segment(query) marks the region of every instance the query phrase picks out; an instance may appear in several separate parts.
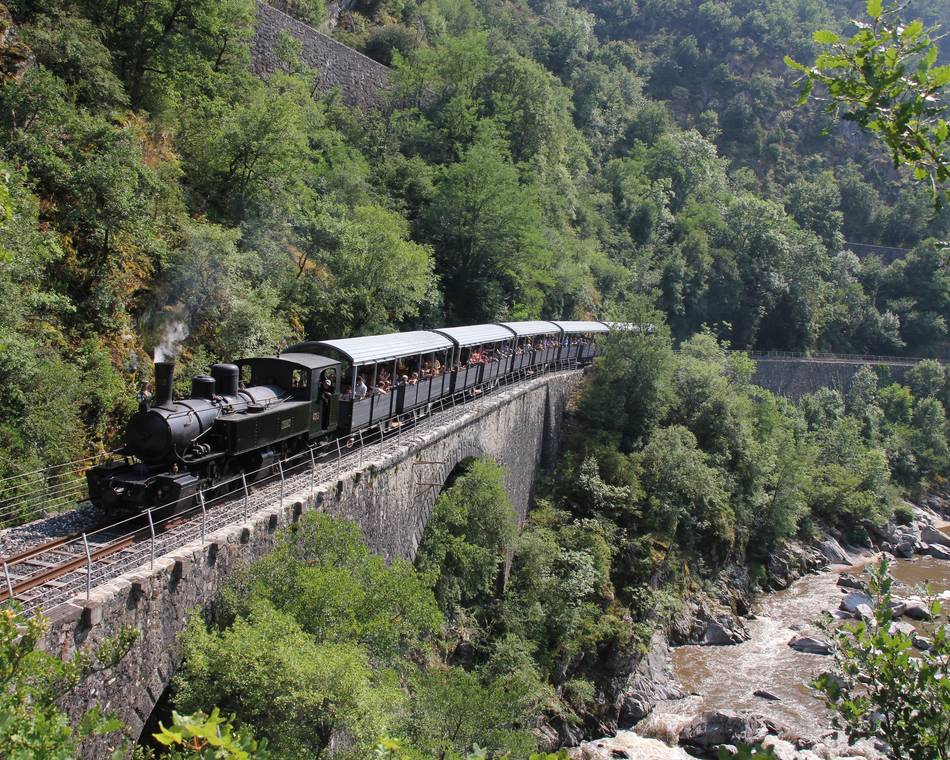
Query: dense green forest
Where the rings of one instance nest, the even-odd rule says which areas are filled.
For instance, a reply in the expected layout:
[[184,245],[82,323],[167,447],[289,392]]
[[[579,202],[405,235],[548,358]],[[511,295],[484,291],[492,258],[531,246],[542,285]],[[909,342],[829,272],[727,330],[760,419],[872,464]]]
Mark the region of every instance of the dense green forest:
[[[385,114],[355,112],[331,94],[314,94],[314,73],[301,65],[296,42],[281,40],[284,71],[259,79],[248,69],[256,6],[252,0],[17,0],[9,3],[0,92],[0,476],[112,447],[137,379],[148,376],[151,351],[168,337],[184,337],[180,359],[187,369],[203,369],[214,359],[268,350],[302,335],[324,337],[502,318],[624,316],[641,295],[655,300],[679,341],[706,325],[737,348],[940,354],[945,348],[950,297],[944,251],[933,241],[947,238],[950,210],[934,216],[930,195],[896,171],[877,142],[845,127],[823,135],[826,119],[817,107],[794,108],[796,92],[782,55],[805,61],[814,53],[811,32],[821,26],[841,27],[860,3],[825,0],[778,1],[607,0],[583,4],[482,0],[360,0],[343,13],[333,34],[393,67],[392,106]],[[325,17],[320,0],[292,0],[281,7],[316,25]],[[932,0],[911,7],[929,20],[947,20],[946,4]],[[886,249],[845,247],[845,241],[910,249],[893,261]]]

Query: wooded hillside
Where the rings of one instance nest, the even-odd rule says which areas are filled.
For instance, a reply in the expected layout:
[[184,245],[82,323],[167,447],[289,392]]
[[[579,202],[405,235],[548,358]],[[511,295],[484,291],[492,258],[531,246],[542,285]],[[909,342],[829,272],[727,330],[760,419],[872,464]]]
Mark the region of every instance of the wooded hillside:
[[[251,0],[17,0],[9,4],[0,105],[3,221],[0,240],[0,476],[110,447],[154,348],[166,338],[181,337],[182,377],[220,358],[266,351],[301,336],[340,336],[438,324],[538,317],[628,316],[644,296],[657,301],[679,340],[707,324],[736,347],[921,354],[942,351],[950,315],[950,283],[937,239],[947,238],[950,211],[933,218],[932,197],[896,171],[876,142],[844,128],[823,136],[826,120],[817,108],[794,108],[796,93],[782,57],[810,58],[814,28],[843,26],[859,4],[837,0],[752,1],[624,0],[585,3],[442,0],[358,2],[338,19],[335,37],[394,67],[393,107],[386,115],[350,111],[331,96],[314,96],[314,72],[303,67],[292,38],[280,44],[286,71],[261,80],[248,71],[256,4]],[[284,8],[319,25],[325,12],[319,0],[296,0]],[[845,241],[910,249],[890,263],[866,246],[848,252]],[[910,9],[930,20],[948,21],[945,3],[929,0]]]

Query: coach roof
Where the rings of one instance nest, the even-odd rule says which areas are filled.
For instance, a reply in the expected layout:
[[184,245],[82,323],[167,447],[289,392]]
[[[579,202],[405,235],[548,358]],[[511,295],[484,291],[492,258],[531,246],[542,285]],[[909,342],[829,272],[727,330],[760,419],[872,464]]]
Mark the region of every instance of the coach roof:
[[609,331],[609,327],[603,322],[589,320],[585,321],[555,321],[553,323],[561,328],[566,334],[591,333],[605,333]]
[[555,333],[562,333],[561,328],[554,323],[549,321],[520,321],[518,322],[504,322],[499,324],[513,331],[519,337],[524,337]]
[[349,359],[353,365],[361,365],[393,360],[398,358],[440,351],[453,348],[453,343],[444,336],[432,331],[413,331],[407,332],[320,341],[310,341],[292,346],[287,350],[315,353],[326,348],[335,351]]
[[450,339],[461,347],[477,345],[483,345],[510,340],[515,337],[514,330],[498,324],[480,324],[466,326],[434,329],[434,331]]

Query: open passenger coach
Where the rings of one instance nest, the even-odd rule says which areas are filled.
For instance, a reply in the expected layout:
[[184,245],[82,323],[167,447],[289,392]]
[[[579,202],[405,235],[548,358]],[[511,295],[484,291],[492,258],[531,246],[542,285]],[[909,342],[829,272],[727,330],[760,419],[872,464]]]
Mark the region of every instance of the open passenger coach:
[[408,412],[428,413],[435,401],[457,393],[477,393],[514,374],[529,374],[553,365],[585,365],[597,354],[596,337],[613,330],[640,331],[639,325],[593,321],[524,321],[488,324],[299,343],[276,356],[245,358],[231,364],[215,364],[210,375],[193,377],[191,397],[175,400],[172,393],[174,364],[156,363],[156,395],[151,406],[143,402],[127,426],[121,458],[92,467],[87,474],[91,502],[108,511],[134,511],[186,500],[204,489],[267,472],[272,463],[332,438],[344,437],[381,424],[398,424],[398,418]]

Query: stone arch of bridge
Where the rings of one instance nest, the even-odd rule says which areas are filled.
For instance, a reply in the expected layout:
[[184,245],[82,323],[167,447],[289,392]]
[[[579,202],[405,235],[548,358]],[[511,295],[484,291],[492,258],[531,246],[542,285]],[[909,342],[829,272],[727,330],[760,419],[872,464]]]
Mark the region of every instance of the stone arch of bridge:
[[436,501],[439,495],[461,469],[474,459],[485,458],[490,456],[482,444],[476,439],[467,439],[462,440],[448,452],[446,458],[437,461],[425,459],[421,454],[412,464],[414,472],[413,499],[417,501],[415,509],[418,519],[413,538],[413,555],[420,544]]

